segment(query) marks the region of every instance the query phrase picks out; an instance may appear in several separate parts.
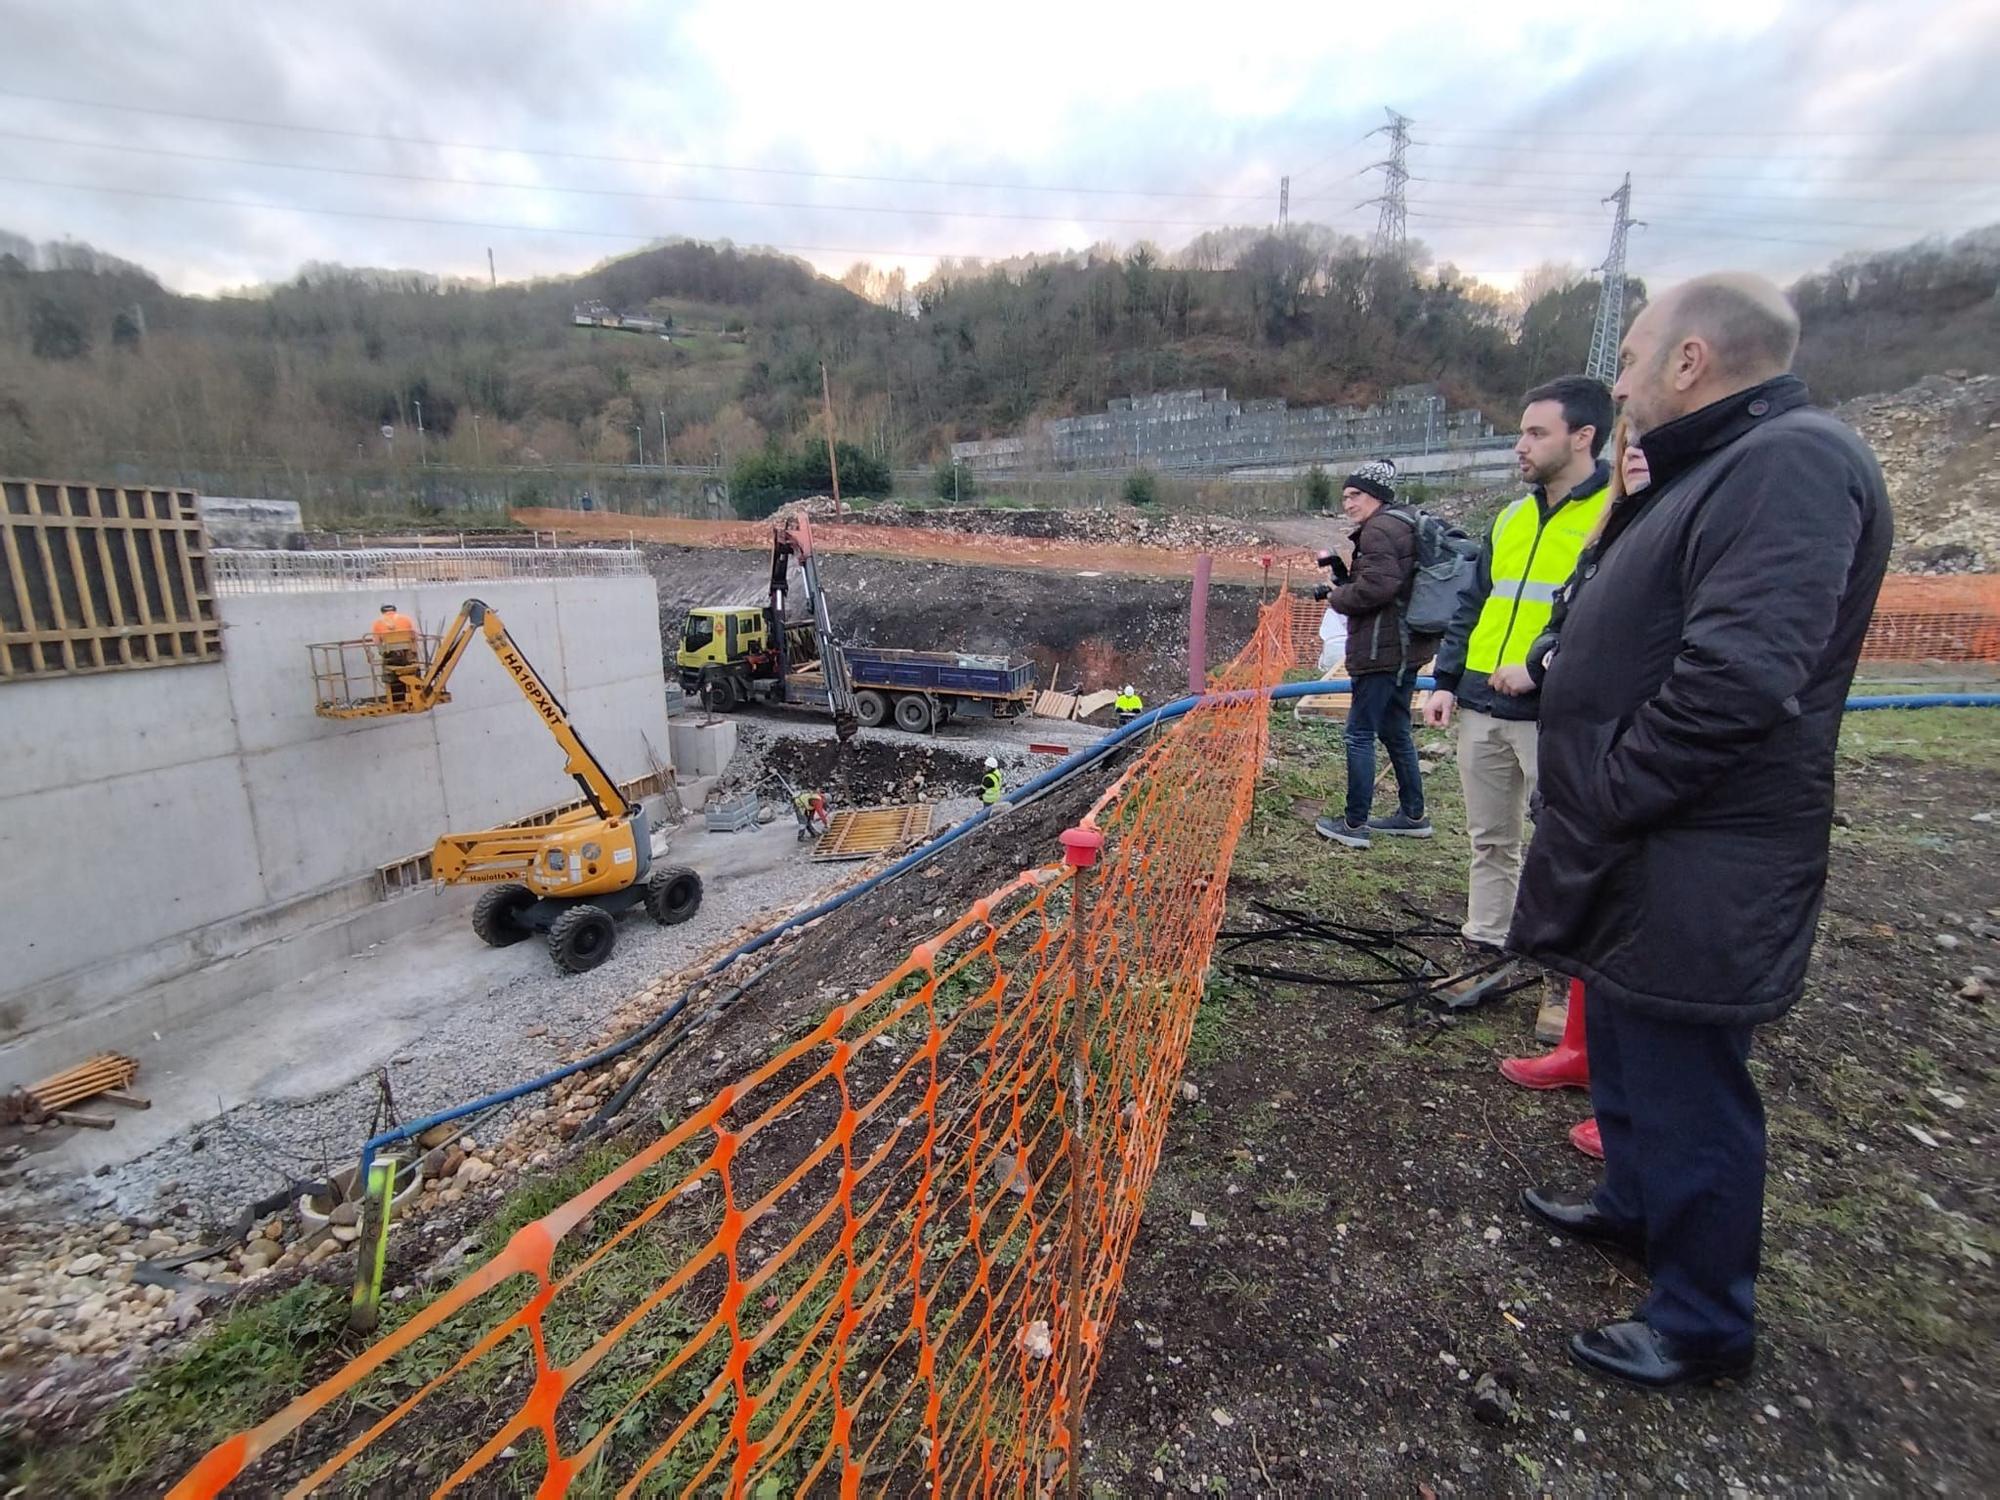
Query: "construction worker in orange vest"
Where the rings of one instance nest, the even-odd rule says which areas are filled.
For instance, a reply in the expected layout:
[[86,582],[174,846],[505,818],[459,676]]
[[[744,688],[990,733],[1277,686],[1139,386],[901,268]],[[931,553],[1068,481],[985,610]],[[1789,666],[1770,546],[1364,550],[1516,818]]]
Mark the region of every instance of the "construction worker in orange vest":
[[406,700],[409,686],[406,674],[414,674],[419,665],[416,624],[393,603],[384,603],[371,627],[372,642],[388,699],[394,704]]

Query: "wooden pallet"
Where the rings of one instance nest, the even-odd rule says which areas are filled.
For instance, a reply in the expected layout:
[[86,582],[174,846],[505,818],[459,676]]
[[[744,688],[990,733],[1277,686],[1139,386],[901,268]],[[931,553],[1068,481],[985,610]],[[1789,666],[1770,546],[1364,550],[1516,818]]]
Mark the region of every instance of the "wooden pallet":
[[815,862],[824,862],[862,859],[894,849],[911,846],[929,834],[935,809],[929,803],[915,803],[866,809],[844,809],[831,814],[826,832],[822,834],[810,859]]
[[[7,1102],[9,1115],[33,1121],[65,1116],[74,1105],[102,1096],[130,1107],[146,1107],[146,1102],[127,1092],[140,1067],[136,1059],[113,1053],[104,1053],[17,1091]],[[75,1123],[97,1123],[91,1116],[78,1117]]]

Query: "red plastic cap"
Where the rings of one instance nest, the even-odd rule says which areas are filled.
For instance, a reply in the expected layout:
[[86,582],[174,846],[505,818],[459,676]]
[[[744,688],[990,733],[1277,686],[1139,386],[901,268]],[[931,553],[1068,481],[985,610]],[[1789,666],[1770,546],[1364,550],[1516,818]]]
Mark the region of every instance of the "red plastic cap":
[[1063,831],[1059,837],[1064,849],[1064,863],[1073,868],[1091,868],[1095,863],[1104,843],[1103,833],[1085,828],[1072,828]]

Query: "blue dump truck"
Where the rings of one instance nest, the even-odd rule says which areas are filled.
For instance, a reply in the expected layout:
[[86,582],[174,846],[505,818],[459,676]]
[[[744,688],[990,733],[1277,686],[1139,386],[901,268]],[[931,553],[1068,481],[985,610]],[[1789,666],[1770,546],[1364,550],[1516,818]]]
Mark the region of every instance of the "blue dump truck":
[[[1029,712],[1035,696],[1034,663],[997,655],[850,647],[841,648],[851,686],[855,714],[864,729],[891,723],[907,731],[923,733],[961,716],[1009,718]],[[811,621],[788,621],[785,630],[785,661],[782,673],[763,607],[741,606],[689,610],[675,662],[683,692],[699,697],[712,712],[727,712],[752,702],[765,701],[829,710],[833,707],[817,633]]]

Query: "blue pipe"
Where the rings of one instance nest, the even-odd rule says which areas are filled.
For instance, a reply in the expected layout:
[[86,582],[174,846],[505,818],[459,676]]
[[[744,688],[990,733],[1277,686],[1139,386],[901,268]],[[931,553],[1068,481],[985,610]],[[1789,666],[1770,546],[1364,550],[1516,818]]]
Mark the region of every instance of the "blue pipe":
[[1845,711],[1859,711],[1883,709],[1914,709],[1948,707],[2000,707],[2000,693],[1957,692],[1953,693],[1916,693],[1905,695],[1886,695],[1850,697],[1845,704]]
[[[412,1121],[369,1138],[362,1147],[359,1182],[366,1182],[375,1153],[383,1147],[415,1136],[435,1126],[498,1107],[614,1060],[657,1034],[686,1010],[694,986],[643,1028],[585,1058],[510,1087]],[[876,874],[804,912],[792,916],[741,944],[709,966],[697,980],[710,978],[740,958],[769,946],[786,932],[821,918],[929,859],[993,818],[997,808],[983,806],[978,812]],[[1126,725],[1080,749],[1000,800],[1010,806],[1061,782],[1148,729],[1186,714],[1201,701],[1229,702],[1256,695],[1257,691],[1246,689],[1205,699],[1188,696],[1144,712]],[[1852,711],[1949,707],[2000,707],[2000,693],[1935,693],[1852,697],[1844,706]],[[1279,685],[1269,693],[1274,702],[1351,690],[1351,679],[1316,679]],[[1435,686],[1431,678],[1420,677],[1414,686],[1425,689]]]

